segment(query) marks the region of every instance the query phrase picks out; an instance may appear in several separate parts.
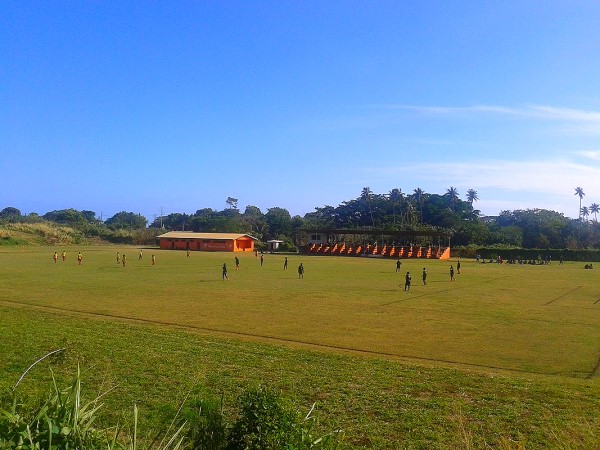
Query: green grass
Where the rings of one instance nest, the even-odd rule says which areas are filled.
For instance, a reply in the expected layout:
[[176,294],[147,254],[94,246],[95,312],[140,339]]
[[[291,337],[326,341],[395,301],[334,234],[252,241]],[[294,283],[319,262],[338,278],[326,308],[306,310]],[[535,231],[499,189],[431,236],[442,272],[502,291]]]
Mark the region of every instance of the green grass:
[[[396,274],[394,260],[289,256],[289,271],[283,272],[283,256],[266,255],[263,268],[251,254],[241,254],[241,271],[235,272],[232,253],[191,253],[144,249],[144,259],[139,262],[137,248],[115,247],[81,247],[85,262],[79,267],[74,259],[79,248],[67,248],[68,262],[53,264],[52,253],[63,248],[32,248],[0,252],[0,316],[3,338],[0,342],[0,386],[10,388],[29,364],[49,350],[66,346],[66,353],[50,362],[66,378],[80,361],[91,386],[119,384],[119,394],[111,397],[109,415],[129,410],[136,401],[149,426],[156,426],[163,411],[172,411],[187,392],[201,385],[212,392],[224,391],[230,398],[240,394],[246,386],[266,383],[297,399],[307,409],[317,400],[324,430],[343,428],[349,447],[398,448],[443,448],[499,446],[511,439],[532,448],[586,448],[600,443],[600,375],[597,368],[600,355],[600,293],[596,272],[583,270],[581,264],[538,266],[479,265],[465,260],[455,282],[449,282],[449,262],[404,260],[401,274]],[[18,388],[23,390],[50,375],[37,367]],[[412,292],[403,292],[404,272],[413,273]],[[116,251],[127,254],[129,262],[125,268],[115,262]],[[420,273],[424,265],[429,270],[428,286],[421,286]],[[228,262],[230,281],[221,281],[222,262]],[[306,266],[305,277],[300,281],[295,270],[300,261]],[[150,266],[150,254],[157,254],[157,266]]]

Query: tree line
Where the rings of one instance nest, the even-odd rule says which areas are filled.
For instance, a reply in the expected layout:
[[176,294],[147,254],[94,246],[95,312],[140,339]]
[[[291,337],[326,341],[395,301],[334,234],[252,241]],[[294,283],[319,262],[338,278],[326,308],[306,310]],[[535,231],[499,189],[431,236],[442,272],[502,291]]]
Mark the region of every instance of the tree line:
[[[172,213],[155,218],[151,223],[141,214],[122,211],[102,222],[93,211],[69,209],[46,212],[43,216],[33,213],[24,216],[17,208],[8,207],[0,211],[0,223],[44,221],[74,227],[86,235],[102,237],[110,241],[112,236],[122,236],[125,231],[143,230],[151,237],[168,230],[203,232],[226,232],[250,234],[260,240],[278,239],[283,241],[283,250],[297,247],[300,230],[329,229],[386,230],[390,231],[449,230],[453,231],[452,246],[500,246],[530,248],[553,248],[586,249],[600,248],[600,227],[596,216],[588,221],[590,213],[598,213],[595,202],[590,209],[580,205],[580,218],[571,219],[558,212],[544,209],[506,210],[494,217],[484,216],[474,206],[479,199],[476,190],[469,189],[462,200],[456,188],[451,187],[443,194],[428,193],[418,188],[407,194],[397,187],[384,194],[376,194],[366,186],[357,198],[345,201],[337,206],[321,206],[303,216],[292,216],[287,209],[280,207],[267,208],[266,212],[250,204],[240,211],[237,198],[229,197],[225,200],[226,207],[221,211],[203,207],[192,214]],[[582,188],[575,188],[580,201],[584,194]]]

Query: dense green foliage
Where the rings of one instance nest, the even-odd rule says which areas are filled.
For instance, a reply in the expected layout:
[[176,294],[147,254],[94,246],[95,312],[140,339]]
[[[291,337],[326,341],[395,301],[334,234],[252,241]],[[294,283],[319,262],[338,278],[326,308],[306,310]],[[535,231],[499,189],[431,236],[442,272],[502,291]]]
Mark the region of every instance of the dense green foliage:
[[483,217],[473,205],[478,199],[477,192],[471,189],[466,192],[466,200],[461,200],[458,191],[453,186],[443,194],[426,193],[418,187],[409,195],[396,188],[385,194],[375,194],[366,186],[358,198],[346,201],[335,207],[326,205],[302,216],[291,216],[287,209],[279,207],[270,208],[264,213],[256,206],[248,205],[242,213],[238,208],[237,199],[230,197],[225,201],[228,207],[218,212],[210,208],[198,209],[194,214],[174,213],[156,218],[148,227],[156,232],[141,236],[135,232],[146,228],[148,220],[139,214],[122,211],[102,222],[93,211],[79,211],[71,209],[48,212],[41,217],[34,213],[24,216],[17,208],[7,207],[0,211],[0,225],[19,222],[32,223],[44,221],[72,227],[81,232],[85,238],[96,237],[105,241],[121,243],[142,243],[146,237],[149,244],[161,230],[185,230],[199,232],[230,232],[250,234],[261,241],[276,239],[284,241],[283,250],[293,250],[301,244],[298,239],[299,231],[318,228],[369,229],[397,231],[408,230],[449,230],[453,232],[452,246],[476,245],[481,246],[503,245],[518,248],[591,249],[600,247],[600,225],[597,220],[598,204],[583,208],[579,219],[571,219],[558,212],[541,209],[505,211],[494,217]]
[[461,249],[456,252],[456,256],[471,257],[478,255],[482,258],[495,260],[499,255],[504,261],[515,260],[521,260],[538,264],[545,262],[558,262],[561,257],[566,261],[592,262],[596,262],[600,261],[600,250],[581,250],[559,249],[544,249],[504,248],[496,246],[488,248],[473,248]]
[[116,229],[136,229],[145,228],[147,223],[146,218],[140,215],[129,212],[122,211],[113,216],[105,221],[104,223],[111,228]]

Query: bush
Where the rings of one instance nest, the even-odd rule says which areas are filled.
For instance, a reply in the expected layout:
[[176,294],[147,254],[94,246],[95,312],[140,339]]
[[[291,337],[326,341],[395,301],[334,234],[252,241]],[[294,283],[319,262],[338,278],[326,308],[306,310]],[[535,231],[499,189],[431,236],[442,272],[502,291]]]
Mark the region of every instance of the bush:
[[25,450],[42,449],[62,450],[77,449],[135,450],[140,447],[139,442],[148,443],[147,449],[165,450],[208,449],[216,450],[261,449],[337,449],[342,434],[336,432],[315,439],[312,435],[316,421],[312,414],[314,406],[306,417],[302,416],[276,394],[263,387],[249,391],[240,397],[240,413],[232,426],[228,427],[223,411],[223,400],[195,398],[183,404],[173,420],[163,416],[162,429],[154,438],[137,436],[137,406],[134,405],[133,429],[125,429],[121,427],[99,428],[95,423],[104,393],[87,402],[82,397],[80,371],[78,367],[76,379],[69,387],[61,389],[52,375],[53,385],[49,394],[33,407],[24,406],[17,401],[16,391],[0,399],[0,450],[17,449]]
[[[593,262],[600,262],[600,250],[581,250],[559,249],[536,249],[510,248],[497,246],[497,247],[478,248],[476,253],[487,259],[491,258],[494,259],[500,255],[504,260],[511,259],[537,260],[538,256],[544,261],[549,255],[553,261],[558,261],[562,255],[564,261]],[[463,256],[461,253],[459,256]]]
[[292,252],[297,253],[298,249],[290,239],[286,237],[286,238],[283,239],[283,243],[280,244],[279,251],[284,252]]
[[256,390],[248,392],[241,398],[241,414],[231,430],[228,441],[228,449],[272,449],[283,448],[291,438],[296,441],[297,435],[296,425],[298,421],[296,416],[290,409],[285,407],[277,396],[262,386]]
[[182,410],[181,416],[188,425],[188,431],[186,436],[192,449],[205,449],[220,450],[226,448],[227,438],[227,431],[223,413],[223,396],[219,401],[209,396],[205,399],[195,398],[187,405]]
[[274,393],[262,386],[257,389],[249,391],[240,398],[241,412],[229,434],[227,450],[246,449],[250,450],[275,449],[332,449],[337,448],[342,434],[338,431],[319,438],[312,437],[312,433],[316,420],[312,414],[314,408],[304,417]]

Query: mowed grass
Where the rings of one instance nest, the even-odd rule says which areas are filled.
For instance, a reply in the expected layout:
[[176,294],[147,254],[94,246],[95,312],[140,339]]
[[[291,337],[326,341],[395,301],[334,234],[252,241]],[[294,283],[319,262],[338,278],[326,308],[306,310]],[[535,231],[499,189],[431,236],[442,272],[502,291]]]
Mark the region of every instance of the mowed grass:
[[[3,339],[0,344],[0,381],[8,388],[31,362],[51,349],[66,346],[68,355],[54,362],[66,370],[79,360],[93,380],[125,386],[120,396],[110,402],[119,410],[139,401],[151,419],[167,406],[173,408],[186,391],[199,384],[235,395],[252,383],[265,382],[297,398],[307,408],[316,400],[322,409],[324,428],[345,428],[350,447],[399,448],[451,448],[501,444],[506,438],[549,449],[566,442],[570,448],[599,442],[600,283],[596,272],[582,269],[582,264],[539,266],[510,266],[462,261],[461,273],[450,283],[448,269],[455,261],[404,260],[400,274],[395,273],[394,259],[289,256],[289,270],[283,271],[283,255],[265,255],[264,267],[252,254],[238,254],[242,268],[236,272],[233,253],[191,253],[145,249],[143,259],[138,261],[138,249],[123,247],[83,247],[83,266],[76,265],[77,248],[67,248],[67,262],[52,263],[53,248],[0,251],[0,315]],[[410,293],[403,290],[406,270],[414,277]],[[116,251],[129,257],[126,268],[115,262]],[[428,267],[428,286],[421,286],[421,268]],[[220,279],[223,261],[229,266],[229,281]],[[305,267],[304,279],[299,280],[296,268],[301,261]],[[154,252],[158,264],[149,264]]]
[[[283,255],[266,255],[263,267],[253,254],[237,254],[241,262],[239,271],[235,270],[233,254],[193,252],[188,259],[185,252],[146,249],[140,262],[137,249],[118,249],[129,257],[126,268],[116,262],[116,248],[88,248],[84,249],[83,266],[76,263],[76,249],[68,249],[67,262],[54,265],[50,249],[0,253],[1,274],[0,299],[11,303],[49,307],[109,317],[141,320],[239,336],[363,352],[435,362],[577,377],[592,377],[596,374],[600,353],[600,284],[597,272],[582,269],[582,264],[539,266],[496,265],[462,261],[462,269],[453,283],[449,279],[449,267],[457,261],[404,260],[400,274],[395,273],[395,260],[363,258],[289,256],[289,269],[283,271]],[[404,292],[404,274],[411,271],[413,280],[411,292]],[[221,265],[228,263],[229,281],[221,280]],[[423,266],[428,269],[428,285],[423,287],[420,278]],[[305,267],[305,279],[298,279],[297,266],[301,261]],[[157,265],[150,265],[151,254],[156,254]]]

